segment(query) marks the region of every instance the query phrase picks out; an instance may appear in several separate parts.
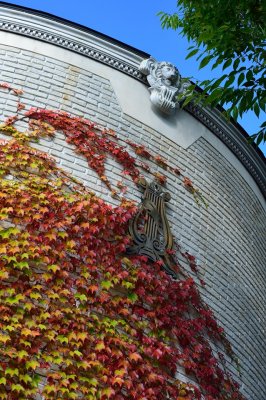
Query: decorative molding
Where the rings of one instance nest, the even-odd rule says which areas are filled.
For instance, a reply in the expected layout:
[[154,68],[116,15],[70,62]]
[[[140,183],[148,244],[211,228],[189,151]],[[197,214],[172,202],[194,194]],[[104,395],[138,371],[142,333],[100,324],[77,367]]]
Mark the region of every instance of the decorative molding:
[[185,108],[185,110],[195,117],[213,133],[231,150],[248,171],[256,182],[265,198],[266,198],[266,169],[263,155],[260,157],[257,150],[252,145],[247,143],[244,135],[235,125],[225,119],[217,109],[203,108],[197,105],[190,103]]
[[130,222],[129,228],[129,232],[133,240],[133,245],[128,249],[128,253],[147,256],[149,260],[154,262],[161,261],[163,267],[167,273],[176,278],[176,272],[171,268],[171,264],[167,252],[172,249],[173,243],[173,238],[168,221],[166,216],[165,205],[171,198],[170,194],[163,192],[162,188],[157,181],[149,183],[143,178],[139,180],[138,184],[144,191],[141,204],[139,206],[138,211]]
[[144,53],[125,45],[120,42],[85,28],[78,25],[44,13],[36,12],[26,12],[20,7],[14,6],[0,5],[0,30],[22,35],[30,38],[35,39],[64,48],[107,65],[143,82],[146,81],[145,76],[138,70],[139,65],[143,58]]
[[161,111],[166,114],[170,114],[180,107],[180,102],[182,99],[178,101],[177,98],[178,95],[185,95],[186,87],[191,83],[183,81],[177,68],[172,64],[168,62],[158,62],[153,58],[149,58],[149,59],[142,61],[139,67],[140,72],[147,76],[147,80],[150,85],[149,91],[151,92],[150,98],[151,102]]
[[[48,14],[9,4],[0,2],[0,30],[20,35],[61,47],[107,65],[122,72],[143,83],[148,85],[146,76],[139,71],[139,66],[149,55],[108,37],[74,23],[53,16]],[[225,120],[217,109],[203,109],[196,105],[190,104],[184,109],[203,124],[227,146],[236,156],[245,167],[256,182],[266,198],[266,175],[264,158],[261,152],[255,150],[254,147],[246,143],[245,135],[239,126]]]

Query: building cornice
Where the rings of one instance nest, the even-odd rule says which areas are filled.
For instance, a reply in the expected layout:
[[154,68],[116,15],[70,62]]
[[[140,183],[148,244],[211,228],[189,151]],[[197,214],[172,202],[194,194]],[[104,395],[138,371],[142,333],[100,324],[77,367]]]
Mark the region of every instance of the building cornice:
[[[109,66],[147,85],[146,77],[139,70],[139,66],[141,62],[149,57],[149,55],[123,43],[85,27],[49,14],[22,7],[0,2],[0,30],[20,35],[61,47]],[[258,185],[262,193],[266,198],[266,178],[265,159],[262,153],[253,146],[246,143],[247,133],[237,124],[227,121],[218,109],[209,109],[190,104],[184,108],[188,112],[203,124],[230,149],[246,168]]]
[[204,108],[190,103],[184,109],[204,125],[228,147],[245,167],[256,182],[265,198],[266,198],[266,177],[265,158],[262,152],[253,145],[247,143],[247,138],[248,136],[242,128],[237,124],[235,124],[225,119],[221,112],[217,109]]
[[138,80],[146,83],[146,78],[139,70],[139,65],[143,59],[149,57],[149,55],[119,41],[85,27],[47,13],[41,12],[26,8],[12,5],[6,3],[0,2],[0,30],[17,34],[28,37],[61,47],[97,61],[116,69]]

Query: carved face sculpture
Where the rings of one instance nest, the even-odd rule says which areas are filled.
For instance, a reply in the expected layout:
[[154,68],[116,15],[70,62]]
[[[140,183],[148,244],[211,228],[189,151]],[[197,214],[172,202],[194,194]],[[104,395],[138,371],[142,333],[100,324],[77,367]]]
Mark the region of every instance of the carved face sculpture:
[[150,58],[142,61],[139,68],[140,72],[147,76],[147,80],[150,86],[149,90],[150,92],[150,99],[153,105],[161,111],[166,114],[171,114],[174,110],[179,108],[179,103],[177,99],[177,94],[183,94],[185,87],[185,85],[177,68],[172,64],[168,62],[157,62],[154,58]]
[[163,62],[162,62],[160,66],[159,71],[160,71],[158,75],[161,79],[164,84],[169,85],[175,85],[179,80],[179,73],[175,66],[169,63]]

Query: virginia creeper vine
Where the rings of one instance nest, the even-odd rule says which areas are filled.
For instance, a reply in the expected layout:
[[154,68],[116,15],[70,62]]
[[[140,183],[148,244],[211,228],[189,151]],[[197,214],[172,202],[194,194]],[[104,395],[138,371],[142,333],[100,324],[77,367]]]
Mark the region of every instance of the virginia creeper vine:
[[[113,131],[103,129],[90,121],[58,111],[33,109],[8,119],[1,127],[1,132],[7,138],[0,141],[0,255],[0,399],[13,400],[36,399],[38,394],[45,400],[68,399],[190,400],[194,399],[223,400],[243,399],[236,384],[225,369],[223,353],[215,355],[210,342],[224,344],[225,350],[230,353],[230,346],[210,310],[201,298],[194,280],[184,272],[178,262],[174,261],[180,279],[174,281],[161,269],[160,262],[152,263],[142,256],[126,256],[125,250],[130,243],[127,224],[136,211],[136,205],[122,196],[121,204],[115,208],[107,204],[57,166],[54,159],[43,152],[33,148],[31,143],[41,137],[54,135],[58,130],[64,133],[67,141],[75,146],[77,152],[85,157],[89,165],[109,188],[114,189],[105,174],[105,162],[108,154],[122,165],[124,171],[135,183],[143,170],[155,174],[139,157],[151,160],[164,169],[176,173],[194,195],[199,192],[181,170],[170,166],[160,156],[154,156],[142,146],[121,142]],[[175,377],[178,368],[182,368],[194,383],[185,383]],[[29,121],[29,129],[22,133],[14,125],[20,118]],[[183,253],[193,271],[197,272],[195,258]],[[2,89],[11,91],[21,97],[22,91],[17,92],[6,84],[1,84]],[[134,149],[136,158],[129,154],[126,145]],[[18,100],[18,114],[25,106]],[[124,184],[120,183],[118,187],[124,196]]]

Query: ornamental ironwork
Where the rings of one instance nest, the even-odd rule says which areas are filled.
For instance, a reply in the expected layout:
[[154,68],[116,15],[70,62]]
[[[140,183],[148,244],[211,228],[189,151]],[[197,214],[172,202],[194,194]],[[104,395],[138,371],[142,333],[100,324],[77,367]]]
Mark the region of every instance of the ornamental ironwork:
[[149,183],[143,178],[137,184],[144,190],[144,194],[142,196],[142,201],[134,218],[130,221],[129,230],[131,236],[133,240],[133,245],[128,249],[128,253],[147,256],[149,260],[154,262],[161,261],[162,265],[166,272],[176,278],[176,274],[171,268],[171,264],[167,253],[172,250],[173,244],[173,238],[166,215],[165,203],[169,202],[171,198],[170,194],[164,191],[157,181]]

